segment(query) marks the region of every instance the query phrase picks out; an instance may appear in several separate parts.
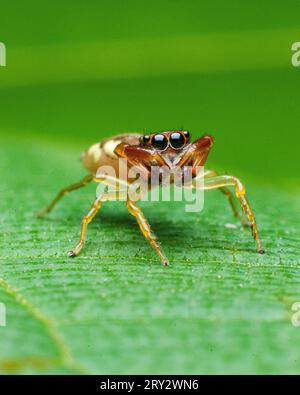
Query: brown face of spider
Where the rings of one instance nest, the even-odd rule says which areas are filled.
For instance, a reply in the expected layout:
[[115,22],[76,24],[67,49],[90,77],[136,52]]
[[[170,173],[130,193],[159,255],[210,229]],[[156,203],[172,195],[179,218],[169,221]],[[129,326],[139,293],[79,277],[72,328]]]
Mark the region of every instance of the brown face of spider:
[[179,130],[177,131],[169,131],[158,133],[151,134],[147,134],[142,137],[140,141],[140,146],[151,148],[159,152],[167,151],[177,153],[188,145],[190,141],[190,135],[188,131]]

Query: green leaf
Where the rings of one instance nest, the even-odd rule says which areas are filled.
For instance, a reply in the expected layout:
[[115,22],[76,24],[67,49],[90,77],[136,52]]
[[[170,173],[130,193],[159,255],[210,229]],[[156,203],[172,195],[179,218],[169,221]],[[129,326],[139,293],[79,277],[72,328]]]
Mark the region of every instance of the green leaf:
[[107,202],[89,228],[87,245],[76,259],[67,258],[66,252],[78,241],[81,219],[95,198],[96,183],[66,196],[49,216],[40,220],[35,217],[35,212],[46,205],[59,189],[81,178],[85,173],[76,160],[80,150],[66,148],[62,145],[3,141],[0,154],[1,182],[1,215],[0,302],[5,303],[7,310],[7,325],[0,328],[0,369],[2,373],[184,373],[299,373],[300,365],[297,346],[300,340],[300,329],[291,325],[291,305],[299,299],[299,201],[292,189],[290,193],[243,178],[259,223],[267,254],[261,256],[255,252],[255,244],[248,230],[227,228],[226,223],[239,224],[233,219],[227,200],[217,191],[206,192],[205,210],[200,213],[184,213],[184,203],[142,203],[143,210],[172,264],[170,267],[163,267],[140,233],[134,219],[130,216],[122,203]]

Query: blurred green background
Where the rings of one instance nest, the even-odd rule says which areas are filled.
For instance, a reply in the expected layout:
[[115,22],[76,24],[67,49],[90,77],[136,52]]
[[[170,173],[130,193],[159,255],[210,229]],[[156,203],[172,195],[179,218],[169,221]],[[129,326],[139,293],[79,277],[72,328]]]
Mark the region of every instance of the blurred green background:
[[103,137],[122,131],[138,131],[186,127],[196,136],[209,132],[217,138],[212,160],[230,171],[241,169],[268,179],[296,177],[299,173],[299,163],[296,159],[299,145],[298,121],[299,101],[299,69],[291,66],[292,43],[300,39],[299,1],[282,3],[271,1],[243,4],[237,1],[186,2],[176,1],[130,2],[89,1],[86,5],[79,1],[42,4],[32,1],[17,5],[7,2],[3,3],[0,30],[1,41],[7,45],[7,68],[0,68],[1,134],[18,134],[28,139],[34,134],[39,138],[80,144],[83,148]]
[[[2,298],[8,305],[11,325],[0,329],[0,367],[4,372],[183,373],[248,373],[299,372],[300,360],[292,345],[299,341],[300,331],[289,324],[290,304],[297,299],[298,282],[290,280],[299,277],[299,147],[300,69],[291,65],[292,44],[300,40],[299,1],[184,1],[56,1],[45,3],[31,0],[24,3],[1,1],[0,41],[7,47],[7,67],[0,67],[1,231],[1,258]],[[65,251],[77,240],[81,218],[94,197],[94,188],[70,196],[48,220],[36,221],[33,213],[46,204],[57,190],[85,175],[78,159],[82,150],[104,137],[123,132],[144,132],[183,127],[189,130],[195,138],[207,132],[215,136],[216,142],[209,160],[209,167],[241,177],[249,187],[265,241],[270,253],[259,259],[252,251],[254,245],[248,234],[227,234],[220,223],[233,220],[216,193],[216,203],[208,203],[205,223],[199,222],[178,209],[177,229],[166,204],[146,212],[175,266],[166,274],[138,233],[133,220],[110,204],[104,218],[105,225],[96,220],[89,235],[90,245],[76,262],[65,259]],[[25,346],[22,342],[24,329],[30,338]],[[238,244],[241,248],[238,254],[231,254]],[[253,351],[251,355],[245,355],[245,347]],[[175,331],[174,320],[181,321]]]

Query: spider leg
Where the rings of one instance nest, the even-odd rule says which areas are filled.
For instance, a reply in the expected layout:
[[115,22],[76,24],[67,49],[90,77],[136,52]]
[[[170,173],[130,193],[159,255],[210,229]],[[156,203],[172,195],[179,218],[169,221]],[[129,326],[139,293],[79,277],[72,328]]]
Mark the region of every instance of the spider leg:
[[[227,187],[223,186],[222,185],[219,189],[224,195],[228,200],[232,210],[235,217],[240,220],[240,221],[244,227],[248,227],[249,226],[249,222],[243,217],[237,207],[233,192]],[[214,177],[218,176],[217,172],[213,170],[206,170],[204,173],[204,177]]]
[[[235,193],[246,216],[247,216],[250,226],[252,230],[252,234],[255,240],[256,240],[257,250],[258,253],[264,253],[263,247],[260,239],[257,225],[254,214],[247,197],[245,188],[239,179],[233,176],[223,175],[225,176],[220,176],[204,177],[204,184],[203,189],[218,189],[230,186],[235,186]],[[195,178],[194,180],[194,186],[195,184]]]
[[[134,166],[136,170],[140,170],[141,179],[148,185],[150,175],[149,168],[145,166],[145,162],[151,165],[151,161],[156,161],[157,165],[163,165],[165,164],[161,157],[157,153],[143,147],[131,146],[124,144],[119,144],[115,150],[115,153],[120,157],[126,157],[129,162]],[[151,246],[156,252],[164,265],[169,265],[169,262],[167,258],[164,254],[155,236],[152,232],[149,224],[139,206],[137,206],[136,201],[141,198],[141,196],[137,199],[130,196],[131,187],[129,187],[126,206],[130,214],[132,214],[136,219],[142,233],[148,241]]]
[[37,213],[37,216],[40,218],[44,216],[50,212],[55,206],[60,199],[65,195],[71,192],[87,185],[94,179],[93,175],[89,175],[85,177],[82,180],[67,187],[61,190],[50,204],[49,206],[42,210]]
[[127,195],[127,189],[125,190],[117,190],[104,192],[98,197],[95,200],[87,214],[83,217],[82,222],[81,230],[80,239],[79,243],[77,244],[75,248],[68,252],[69,257],[74,257],[78,255],[82,249],[84,245],[86,240],[86,236],[89,223],[90,223],[102,207],[102,203],[109,200],[114,200],[125,199]]
[[136,219],[142,233],[148,241],[153,249],[155,250],[164,265],[169,265],[169,261],[168,260],[164,254],[159,244],[156,239],[155,235],[152,232],[149,224],[143,213],[140,208],[140,207],[137,206],[135,202],[129,199],[129,196],[126,202],[126,206],[128,210]]

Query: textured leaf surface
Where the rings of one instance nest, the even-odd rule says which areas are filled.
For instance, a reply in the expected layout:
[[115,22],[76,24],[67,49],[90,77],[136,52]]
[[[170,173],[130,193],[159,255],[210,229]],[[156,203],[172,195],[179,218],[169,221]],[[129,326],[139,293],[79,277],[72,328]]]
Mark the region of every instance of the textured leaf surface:
[[[300,329],[291,325],[291,304],[299,299],[299,201],[293,195],[252,183],[248,187],[251,200],[256,211],[267,253],[262,256],[255,253],[255,245],[247,230],[226,228],[225,223],[234,223],[227,201],[216,191],[207,192],[204,211],[198,214],[184,212],[182,203],[142,203],[145,213],[172,263],[172,267],[162,267],[122,203],[107,203],[89,229],[87,246],[79,257],[72,260],[65,254],[78,240],[81,218],[94,198],[96,184],[67,196],[50,216],[39,221],[34,215],[37,209],[44,206],[59,188],[85,175],[79,164],[74,167],[74,158],[80,153],[76,150],[61,150],[54,145],[3,142],[1,146],[1,260],[0,301],[7,304],[7,327],[0,327],[0,370],[4,373],[28,372],[45,373],[251,373],[300,373],[299,351]],[[16,165],[22,172],[7,172],[7,156],[13,154],[18,158]]]

